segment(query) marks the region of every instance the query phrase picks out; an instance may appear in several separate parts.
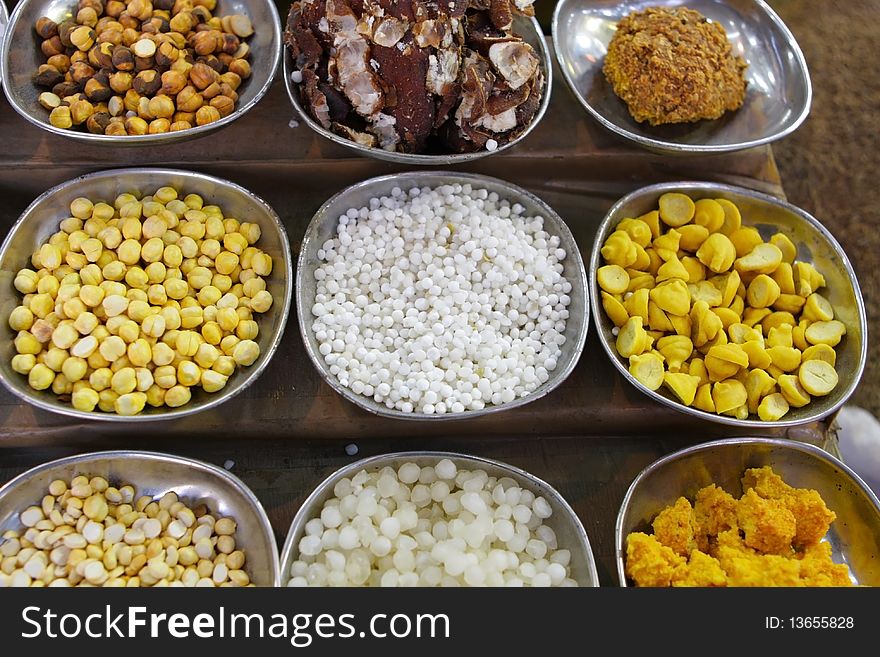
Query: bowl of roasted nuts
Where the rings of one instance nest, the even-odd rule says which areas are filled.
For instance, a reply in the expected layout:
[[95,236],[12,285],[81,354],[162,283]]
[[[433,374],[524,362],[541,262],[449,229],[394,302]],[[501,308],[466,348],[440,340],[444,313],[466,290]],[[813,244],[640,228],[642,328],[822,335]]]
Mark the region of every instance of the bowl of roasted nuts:
[[291,258],[286,233],[279,218],[264,201],[233,183],[196,173],[161,169],[109,170],[81,177],[49,190],[27,208],[0,247],[0,312],[6,320],[0,379],[14,395],[42,409],[82,419],[115,420],[158,420],[184,416],[217,406],[251,385],[265,368],[279,344],[287,320],[292,288]]
[[493,2],[491,12],[487,4],[459,0],[438,5],[433,14],[423,14],[413,0],[401,0],[385,11],[376,4],[357,17],[348,4],[295,2],[291,6],[284,35],[284,76],[291,102],[308,126],[323,137],[358,153],[383,160],[413,164],[452,164],[470,161],[507,150],[523,140],[540,121],[549,105],[552,77],[551,57],[530,0]]
[[204,2],[181,2],[173,0],[66,0],[23,0],[13,11],[0,55],[0,70],[4,91],[14,109],[32,123],[55,134],[87,142],[135,145],[172,142],[202,135],[232,122],[250,110],[266,94],[279,67],[281,51],[280,19],[274,3],[269,0],[254,2],[227,0]]
[[615,367],[634,386],[660,403],[706,420],[750,428],[788,427],[815,421],[834,413],[854,391],[866,366],[866,312],[856,276],[842,247],[816,218],[783,200],[744,188],[704,182],[675,182],[649,186],[625,196],[611,208],[598,231],[590,262],[591,302],[602,345]]
[[95,586],[106,587],[213,587],[278,586],[279,561],[274,533],[260,501],[240,479],[213,464],[173,455],[141,451],[108,451],[66,457],[36,466],[0,487],[0,554],[5,566],[0,573],[0,588],[36,586],[57,587]]

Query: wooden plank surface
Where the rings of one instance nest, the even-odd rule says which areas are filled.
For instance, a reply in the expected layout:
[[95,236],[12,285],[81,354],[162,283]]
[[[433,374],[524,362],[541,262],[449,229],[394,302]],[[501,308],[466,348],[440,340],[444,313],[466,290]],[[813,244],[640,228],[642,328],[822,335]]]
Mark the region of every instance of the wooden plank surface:
[[[435,423],[397,422],[372,416],[340,398],[316,373],[306,355],[292,309],[286,333],[272,363],[252,387],[220,408],[174,422],[123,424],[84,423],[37,410],[0,390],[0,482],[54,457],[102,449],[150,449],[177,453],[221,464],[234,460],[233,472],[250,485],[267,508],[281,546],[294,513],[313,487],[334,469],[362,456],[412,449],[438,449],[469,453],[505,461],[538,475],[557,487],[581,516],[592,542],[602,584],[615,585],[613,530],[618,507],[629,484],[642,468],[675,448],[735,433],[728,427],[695,419],[651,402],[616,373],[591,330],[581,362],[566,382],[549,396],[524,407],[473,420]],[[315,135],[304,124],[291,128],[295,116],[279,74],[270,92],[252,111],[219,133],[167,147],[131,148],[90,147],[46,133],[24,122],[5,102],[0,102],[0,198],[0,234],[4,234],[28,204],[49,187],[87,172],[122,166],[166,166],[200,171],[233,180],[266,199],[284,220],[295,254],[310,218],[323,201],[351,183],[408,168],[359,157]],[[563,83],[557,70],[551,105],[541,125],[518,148],[459,168],[509,180],[531,190],[551,205],[569,225],[587,261],[596,229],[612,202],[629,191],[654,182],[701,179],[741,185],[781,196],[783,192],[770,147],[710,157],[664,157],[628,145],[596,126]],[[833,434],[825,422],[788,431],[787,436],[827,446]],[[344,452],[349,443],[359,446],[357,457]]]

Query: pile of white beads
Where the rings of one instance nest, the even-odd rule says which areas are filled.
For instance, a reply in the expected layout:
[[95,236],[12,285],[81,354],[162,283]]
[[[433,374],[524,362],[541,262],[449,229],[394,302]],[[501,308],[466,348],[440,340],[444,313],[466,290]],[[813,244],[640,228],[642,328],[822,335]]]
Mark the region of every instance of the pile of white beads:
[[337,235],[319,248],[312,327],[321,354],[338,383],[393,409],[430,414],[458,413],[511,402],[532,392],[549,379],[560,358],[572,286],[562,275],[565,255],[558,236],[546,233],[542,216],[524,216],[524,208],[485,190],[457,184],[432,188],[394,189],[390,196],[371,199],[368,207],[352,208],[338,219]]
[[335,484],[334,496],[325,502],[319,517],[310,519],[299,542],[297,559],[290,568],[287,586],[578,586],[569,574],[570,551],[558,548],[555,531],[543,522],[553,514],[548,500],[522,488],[513,479],[490,477],[484,470],[458,470],[453,462],[444,458],[434,466],[424,467],[406,462],[396,471],[389,466],[373,472],[362,471]]

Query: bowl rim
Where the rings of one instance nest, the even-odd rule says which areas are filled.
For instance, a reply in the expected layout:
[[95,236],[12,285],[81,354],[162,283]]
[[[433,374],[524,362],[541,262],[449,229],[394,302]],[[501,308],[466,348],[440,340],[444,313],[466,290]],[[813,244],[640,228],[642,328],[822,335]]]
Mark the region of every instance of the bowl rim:
[[114,136],[97,134],[70,129],[58,128],[34,115],[16,101],[9,78],[10,54],[13,40],[11,36],[27,6],[31,4],[32,0],[20,0],[9,17],[4,39],[0,31],[0,82],[9,104],[16,112],[30,123],[50,133],[80,142],[86,143],[119,146],[140,146],[172,143],[199,137],[230,124],[248,112],[264,97],[271,87],[279,70],[283,43],[278,10],[274,2],[265,0],[273,19],[267,29],[272,30],[271,50],[272,54],[269,71],[266,81],[250,101],[237,107],[231,114],[216,121],[202,126],[196,126],[182,131],[157,134]]
[[553,61],[548,47],[547,38],[535,17],[520,16],[531,24],[540,44],[540,56],[545,76],[543,96],[538,110],[522,133],[513,140],[491,151],[484,149],[467,153],[431,154],[404,153],[393,151],[386,151],[378,147],[368,147],[341,136],[325,128],[312,118],[310,114],[300,101],[298,89],[300,83],[293,82],[291,77],[294,72],[292,57],[286,43],[283,44],[284,55],[282,63],[284,81],[288,96],[296,112],[313,131],[330,141],[362,155],[376,159],[404,164],[444,166],[455,165],[474,161],[503,152],[520,144],[542,120],[549,106],[553,84]]
[[104,451],[79,453],[45,462],[32,467],[0,486],[0,503],[12,491],[26,481],[53,468],[81,464],[86,465],[101,458],[116,461],[124,460],[152,462],[159,461],[198,470],[223,480],[245,497],[271,547],[270,564],[272,569],[273,587],[278,587],[280,580],[280,564],[276,538],[264,506],[250,488],[238,477],[225,469],[211,463],[197,459],[168,453],[144,450],[106,450]]
[[[577,537],[581,541],[580,547],[585,548],[587,560],[588,572],[593,581],[590,586],[599,587],[599,581],[592,547],[584,525],[565,497],[560,494],[558,490],[539,477],[518,467],[505,462],[475,455],[436,450],[425,451],[402,451],[375,455],[357,460],[340,467],[329,474],[314,488],[299,508],[290,525],[281,554],[280,569],[291,560],[296,547],[293,541],[294,534],[310,520],[311,509],[329,492],[333,493],[330,484],[339,479],[355,474],[359,471],[373,467],[378,463],[409,459],[430,458],[438,462],[444,459],[469,461],[472,467],[490,466],[513,473],[538,487],[543,487],[557,502],[573,524]],[[282,587],[288,585],[284,573],[278,572]]]
[[343,189],[332,196],[315,212],[306,229],[297,259],[296,286],[296,306],[299,331],[306,351],[312,363],[324,381],[343,397],[363,409],[377,416],[394,419],[435,422],[465,419],[491,414],[518,407],[540,399],[554,390],[568,378],[580,360],[584,349],[589,327],[591,311],[588,298],[590,294],[587,277],[587,267],[579,248],[566,255],[566,260],[575,256],[574,266],[584,291],[584,311],[583,324],[574,337],[575,342],[573,356],[565,369],[554,370],[555,377],[542,384],[534,392],[510,402],[497,405],[489,405],[479,410],[467,410],[457,413],[434,414],[430,415],[415,411],[409,413],[385,407],[339,383],[313,348],[309,338],[313,333],[310,324],[312,303],[305,299],[302,282],[306,274],[306,258],[312,242],[311,235],[315,227],[327,220],[327,209],[347,194],[375,185],[383,185],[404,178],[425,179],[420,185],[443,184],[430,182],[435,177],[455,177],[463,183],[479,184],[488,183],[502,186],[515,195],[528,199],[542,208],[542,215],[551,217],[558,222],[560,232],[578,246],[567,224],[545,201],[522,187],[501,179],[480,174],[447,170],[413,170],[378,176],[361,181]]
[[763,0],[751,0],[766,14],[769,19],[783,34],[794,56],[805,83],[805,101],[798,116],[785,128],[763,137],[725,144],[687,144],[642,136],[610,120],[589,103],[579,90],[576,82],[566,67],[559,40],[559,26],[572,0],[559,0],[552,16],[552,34],[555,56],[567,85],[579,102],[599,124],[615,134],[650,150],[660,151],[670,154],[692,154],[725,153],[743,150],[772,143],[794,132],[807,118],[811,109],[813,93],[811,78],[805,57],[793,34],[774,10]]
[[[712,182],[683,180],[650,185],[634,190],[617,201],[606,214],[596,232],[589,265],[591,311],[596,317],[595,325],[599,340],[606,354],[620,374],[640,391],[656,401],[676,410],[709,421],[740,428],[761,429],[787,428],[805,425],[831,415],[841,407],[854,392],[865,370],[867,358],[868,328],[864,301],[856,274],[844,250],[827,228],[809,213],[785,200],[744,187]],[[855,373],[842,390],[839,400],[824,411],[814,411],[799,419],[768,421],[748,419],[743,420],[690,407],[649,389],[631,375],[606,338],[602,329],[604,310],[601,306],[601,296],[597,278],[601,255],[600,237],[606,233],[614,217],[626,204],[642,196],[648,196],[673,191],[696,192],[709,191],[724,192],[749,197],[760,202],[772,204],[790,212],[804,220],[828,242],[840,260],[853,289],[862,339],[859,348],[858,364]]]
[[[291,306],[292,285],[288,283],[284,300],[277,299],[272,303],[284,303],[277,332],[272,338],[262,363],[249,369],[241,385],[212,394],[212,398],[202,406],[195,408],[185,406],[154,414],[141,414],[134,416],[122,416],[112,413],[79,411],[71,406],[56,405],[34,395],[24,393],[11,383],[2,368],[0,368],[0,382],[16,397],[43,410],[71,418],[117,423],[132,422],[154,422],[181,418],[212,409],[231,399],[252,385],[270,363],[283,337]],[[29,204],[9,230],[0,246],[0,262],[6,257],[14,237],[37,207],[54,195],[76,187],[81,183],[89,180],[111,178],[121,175],[156,175],[168,178],[176,176],[210,182],[220,187],[231,188],[243,194],[275,221],[285,263],[283,274],[288,282],[293,281],[292,262],[290,244],[284,224],[271,206],[259,196],[234,182],[214,176],[193,171],[160,167],[129,167],[103,170],[81,175],[52,187]]]
[[851,478],[853,482],[869,499],[880,514],[880,499],[860,476],[842,460],[818,446],[801,441],[782,438],[756,437],[741,437],[714,440],[690,446],[665,455],[643,468],[630,484],[620,506],[615,523],[615,558],[620,586],[627,587],[628,581],[625,572],[625,540],[623,522],[636,490],[643,480],[653,473],[668,464],[690,455],[732,445],[765,445],[784,450],[791,450],[803,452],[829,463]]

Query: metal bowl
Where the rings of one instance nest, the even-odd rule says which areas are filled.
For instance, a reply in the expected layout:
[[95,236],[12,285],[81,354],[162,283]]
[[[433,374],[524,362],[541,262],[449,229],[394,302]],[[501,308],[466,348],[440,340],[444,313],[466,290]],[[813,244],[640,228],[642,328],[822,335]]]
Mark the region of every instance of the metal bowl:
[[[600,124],[620,136],[656,152],[675,154],[724,152],[744,149],[772,142],[794,131],[806,118],[810,110],[812,91],[806,61],[793,35],[768,5],[762,0],[634,0],[627,2],[612,0],[560,0],[554,13],[552,30],[555,52],[566,81],[579,101]],[[631,12],[653,6],[677,7],[682,5],[700,12],[725,28],[735,54],[743,57],[749,65],[745,72],[748,83],[746,99],[742,107],[715,120],[686,124],[655,126],[639,123],[632,118],[626,105],[615,93],[602,72],[607,46],[613,36],[617,22]]]
[[50,390],[36,391],[28,386],[27,378],[11,369],[11,359],[15,355],[14,334],[5,321],[0,331],[5,337],[0,353],[0,381],[16,396],[42,409],[81,419],[123,422],[159,420],[178,418],[216,407],[250,386],[265,368],[280,342],[288,316],[292,290],[292,269],[289,242],[281,220],[267,203],[242,187],[225,180],[193,172],[153,168],[131,168],[105,171],[76,178],[47,191],[30,205],[12,228],[0,248],[0,317],[6,318],[22,297],[12,285],[17,271],[30,265],[30,255],[54,233],[59,230],[59,223],[68,216],[70,202],[80,196],[112,202],[118,194],[129,192],[142,197],[165,185],[203,196],[206,200],[221,207],[226,215],[259,224],[262,230],[259,247],[273,257],[274,266],[266,286],[275,299],[272,307],[258,319],[260,334],[257,339],[261,352],[257,361],[249,367],[237,367],[222,391],[208,394],[199,388],[192,389],[192,401],[177,409],[148,407],[138,416],[126,417],[111,413],[77,411],[69,403],[61,402]]
[[[354,185],[333,196],[315,213],[306,231],[298,259],[296,279],[296,303],[300,332],[310,359],[325,381],[342,396],[366,410],[377,415],[389,418],[439,421],[469,418],[518,407],[545,396],[565,380],[574,368],[583,350],[589,322],[587,298],[586,270],[577,243],[563,220],[543,201],[524,189],[499,179],[476,174],[435,171],[424,171],[395,174],[373,178]],[[476,188],[483,188],[524,207],[526,215],[542,215],[545,220],[545,230],[552,235],[558,235],[567,256],[563,262],[565,278],[572,284],[570,312],[565,331],[566,340],[556,369],[551,374],[551,378],[530,394],[501,405],[487,405],[484,409],[434,415],[417,412],[408,413],[387,407],[340,384],[319,352],[319,345],[311,328],[312,317],[311,310],[316,294],[314,272],[319,264],[317,253],[328,239],[335,237],[338,218],[351,208],[367,206],[370,198],[389,195],[393,188],[432,187],[470,183]]]
[[121,146],[156,145],[173,143],[201,136],[231,123],[243,115],[256,105],[269,89],[279,67],[282,46],[280,20],[277,8],[272,0],[218,0],[216,13],[218,15],[247,14],[251,19],[256,33],[247,40],[251,50],[252,76],[241,85],[235,111],[215,122],[181,131],[156,134],[117,136],[100,135],[74,129],[61,129],[48,123],[49,113],[37,102],[41,91],[32,81],[32,75],[45,60],[32,28],[39,17],[47,16],[58,22],[70,17],[76,4],[76,0],[21,0],[12,13],[0,56],[0,75],[5,93],[12,107],[29,122],[53,134],[88,143]]
[[491,477],[507,477],[514,480],[519,486],[545,498],[549,502],[553,512],[547,524],[555,531],[560,549],[567,549],[571,551],[570,577],[584,587],[599,587],[598,576],[588,536],[579,518],[563,497],[549,484],[529,473],[508,464],[484,458],[454,453],[425,451],[394,453],[366,458],[342,467],[324,480],[305,501],[292,521],[281,555],[280,586],[287,586],[291,565],[299,558],[298,545],[305,532],[305,527],[309,520],[319,517],[325,501],[333,497],[334,486],[343,478],[350,478],[362,470],[377,471],[388,466],[396,469],[406,463],[415,463],[421,467],[433,466],[443,459],[449,459],[460,469],[483,470]]
[[705,443],[670,454],[644,469],[632,483],[623,501],[616,522],[616,559],[620,586],[632,585],[625,573],[626,538],[630,532],[651,532],[651,524],[658,513],[682,496],[692,501],[699,489],[713,483],[737,498],[742,494],[741,478],[745,469],[769,465],[792,487],[815,489],[838,518],[831,525],[827,536],[835,563],[845,562],[859,585],[880,586],[880,501],[860,477],[841,461],[819,448],[808,444],[782,439],[748,438],[734,438]]
[[[788,427],[809,423],[826,417],[841,407],[855,390],[865,367],[867,356],[867,326],[866,313],[857,278],[845,252],[829,231],[816,219],[803,210],[777,198],[739,187],[703,182],[676,182],[647,186],[624,197],[611,208],[599,228],[593,248],[590,263],[591,303],[600,340],[610,360],[622,375],[638,389],[660,403],[702,419],[734,426],[761,429]],[[723,198],[735,203],[741,211],[744,226],[755,226],[766,241],[775,232],[783,231],[798,248],[797,260],[813,263],[825,278],[828,284],[821,292],[833,305],[836,317],[847,326],[847,334],[835,350],[837,354],[836,368],[840,375],[839,385],[828,396],[815,398],[803,408],[793,408],[779,421],[763,421],[755,418],[744,420],[703,411],[683,404],[663,387],[653,392],[637,380],[628,370],[628,363],[617,354],[612,330],[614,326],[602,307],[596,272],[603,262],[600,250],[602,245],[623,218],[639,216],[657,207],[659,197],[666,192],[682,192],[694,198]]]
[[[8,9],[7,9],[4,1],[0,0],[0,50],[2,50],[2,45],[4,40],[5,34],[9,19]],[[2,80],[2,70],[0,70],[0,80]]]
[[328,130],[315,121],[301,101],[298,83],[293,82],[292,75],[296,71],[289,49],[284,46],[283,70],[284,80],[290,100],[297,112],[311,129],[328,140],[362,155],[385,161],[414,165],[454,165],[472,161],[508,150],[522,141],[536,127],[543,117],[549,105],[552,87],[552,62],[549,50],[540,25],[536,19],[515,14],[513,22],[513,32],[522,36],[524,40],[536,50],[545,76],[544,91],[540,106],[532,120],[522,133],[513,140],[492,151],[484,149],[470,153],[426,154],[417,154],[394,152],[362,145]]
[[136,494],[158,498],[168,492],[175,492],[190,508],[204,503],[212,514],[231,517],[237,522],[236,547],[246,553],[245,569],[254,585],[261,587],[278,587],[280,577],[277,543],[265,510],[253,492],[238,478],[221,468],[205,462],[167,454],[143,451],[107,451],[68,457],[42,464],[23,473],[0,488],[0,531],[22,529],[18,516],[27,507],[39,504],[53,479],[62,479],[68,482],[74,477],[80,475],[103,477],[113,484],[129,484],[135,487]]

